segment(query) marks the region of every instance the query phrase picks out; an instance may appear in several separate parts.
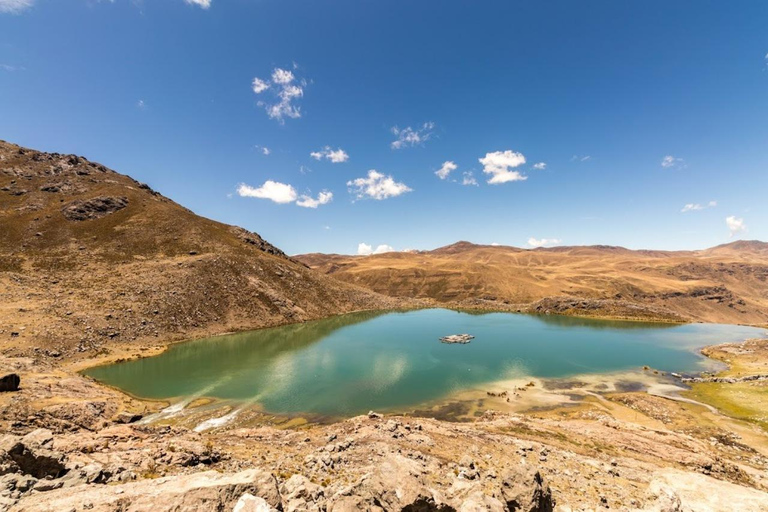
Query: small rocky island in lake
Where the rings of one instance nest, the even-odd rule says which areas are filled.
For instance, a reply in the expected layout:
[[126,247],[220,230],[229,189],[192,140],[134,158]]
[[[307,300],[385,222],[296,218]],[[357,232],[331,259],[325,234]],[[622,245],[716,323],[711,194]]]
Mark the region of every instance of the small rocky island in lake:
[[457,344],[466,344],[470,342],[470,340],[474,339],[474,336],[469,334],[457,334],[441,337],[440,340],[442,343]]

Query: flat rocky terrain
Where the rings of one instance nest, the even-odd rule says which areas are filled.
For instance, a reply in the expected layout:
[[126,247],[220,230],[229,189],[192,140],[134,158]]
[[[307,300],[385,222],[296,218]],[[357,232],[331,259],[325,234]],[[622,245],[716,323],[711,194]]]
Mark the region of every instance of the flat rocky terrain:
[[[94,364],[155,354],[174,342],[223,332],[299,322],[362,309],[409,308],[456,302],[511,309],[518,296],[487,295],[444,297],[410,289],[413,298],[399,298],[407,280],[388,274],[398,291],[379,289],[364,279],[340,278],[315,258],[290,258],[256,234],[202,218],[130,178],[79,156],[44,153],[0,142],[0,379],[0,430],[0,511],[314,511],[349,510],[572,511],[577,510],[768,511],[768,439],[765,428],[765,379],[693,383],[684,397],[633,390],[631,386],[584,391],[574,384],[535,382],[524,388],[495,389],[415,415],[370,414],[331,423],[279,417],[255,409],[236,421],[198,432],[201,419],[227,415],[230,406],[200,400],[162,421],[145,421],[169,404],[138,400],[81,376],[77,371]],[[518,258],[542,258],[521,283],[521,291],[538,279],[543,291],[518,302],[557,313],[630,316],[627,311],[654,311],[653,318],[765,323],[765,268],[760,244],[712,249],[708,256],[626,255],[614,261],[615,283],[627,278],[622,269],[633,268],[632,286],[607,296],[585,270],[564,299],[555,283],[576,281],[553,276],[547,251],[508,252]],[[705,353],[730,365],[723,377],[736,378],[767,373],[768,339],[706,348]],[[580,393],[573,403],[510,409],[504,396],[545,392]],[[727,290],[702,294],[690,291],[720,286]],[[427,270],[438,256],[422,255]]]

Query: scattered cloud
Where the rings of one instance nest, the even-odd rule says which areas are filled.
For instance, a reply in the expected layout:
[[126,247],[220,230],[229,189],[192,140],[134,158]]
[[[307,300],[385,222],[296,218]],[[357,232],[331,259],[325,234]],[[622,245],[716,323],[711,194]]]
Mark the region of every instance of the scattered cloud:
[[237,187],[237,194],[242,197],[250,197],[262,199],[267,199],[279,204],[286,204],[295,202],[297,206],[315,209],[319,206],[330,203],[333,198],[333,193],[323,189],[316,198],[306,194],[298,195],[293,185],[267,180],[262,186],[258,188],[242,183]]
[[[0,64],[0,69],[1,69],[8,72],[13,72],[19,70],[17,69],[20,69],[15,66],[10,65],[6,64]],[[0,0],[1,3],[3,1],[1,0]]]
[[583,162],[587,161],[591,159],[591,155],[574,155],[571,157],[571,161],[579,161]]
[[265,146],[261,146],[257,145],[254,147],[259,150],[264,156],[269,156],[271,153],[271,149]]
[[559,245],[563,241],[559,239],[545,239],[547,238],[537,239],[532,237],[528,239],[527,244],[531,247],[537,248],[539,247]]
[[263,199],[267,199],[280,204],[285,204],[294,202],[297,198],[297,194],[295,190],[291,185],[273,181],[268,179],[261,187],[256,188],[243,183],[238,186],[237,191],[238,195],[242,197],[251,197]]
[[705,205],[702,205],[698,203],[691,203],[685,204],[681,211],[683,213],[702,210],[708,208],[717,207],[717,201],[711,201]]
[[547,166],[548,165],[544,162],[538,162],[532,166],[533,169],[538,170],[545,170]]
[[445,161],[439,170],[434,173],[442,180],[448,179],[449,174],[453,171],[457,169],[457,165],[451,161]]
[[678,158],[671,155],[665,155],[661,162],[661,166],[664,168],[668,168],[677,169],[684,168],[685,166],[684,160],[682,158]]
[[474,176],[472,171],[467,171],[462,174],[463,177],[462,181],[462,185],[469,186],[479,186],[478,182],[477,181]]
[[391,143],[391,149],[400,149],[404,147],[411,147],[421,145],[427,141],[432,137],[435,126],[434,122],[426,122],[419,128],[415,130],[409,126],[403,129],[401,129],[396,126],[392,127],[391,132],[398,138]]
[[265,109],[269,118],[277,120],[280,124],[284,124],[286,118],[301,118],[301,110],[295,103],[303,97],[306,81],[296,77],[292,71],[280,68],[275,68],[270,78],[266,80],[257,77],[252,80],[252,89],[255,94],[260,95],[264,94],[272,96],[272,100],[268,101],[260,100],[257,104]]
[[34,2],[33,0],[0,0],[0,13],[18,14],[32,7]]
[[380,200],[398,196],[405,193],[413,190],[403,183],[395,181],[391,175],[385,175],[375,170],[369,170],[367,177],[355,179],[347,182],[350,193],[354,194],[358,200],[368,197],[373,199]]
[[322,150],[309,153],[311,157],[317,160],[320,160],[324,158],[334,163],[341,163],[345,162],[349,160],[349,156],[343,149],[339,148],[334,150],[329,146],[325,146]]
[[192,5],[196,5],[202,8],[202,9],[206,9],[210,8],[212,0],[185,0],[185,3]]
[[146,110],[147,106],[144,100],[143,99],[139,99],[136,103],[136,107],[141,110]]
[[738,218],[734,216],[728,216],[725,220],[726,223],[730,232],[730,237],[734,237],[737,233],[742,232],[748,230],[744,222],[743,218]]
[[483,172],[492,176],[486,183],[493,184],[500,184],[513,181],[522,181],[528,178],[518,171],[513,169],[525,164],[526,160],[524,156],[520,153],[509,150],[487,153],[485,157],[479,159],[479,162],[484,165]]
[[316,209],[319,205],[323,205],[328,203],[332,201],[333,195],[331,191],[324,190],[319,193],[317,199],[313,198],[307,195],[302,195],[296,202],[297,205],[301,207],[310,208]]
[[374,249],[371,245],[364,243],[359,243],[357,253],[359,255],[364,255],[381,254],[389,252],[395,252],[394,248],[390,246],[385,244],[379,245]]

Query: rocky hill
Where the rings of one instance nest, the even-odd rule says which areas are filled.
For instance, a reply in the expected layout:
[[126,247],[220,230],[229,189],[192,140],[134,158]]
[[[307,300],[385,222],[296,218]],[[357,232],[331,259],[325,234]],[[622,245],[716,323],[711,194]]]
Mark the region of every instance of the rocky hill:
[[460,242],[430,251],[391,253],[368,256],[353,256],[312,254],[296,256],[298,260],[343,282],[359,285],[389,296],[428,298],[447,305],[584,315],[732,323],[768,324],[768,244],[756,241],[739,241],[701,251],[635,251],[620,247],[604,246],[541,248],[531,250],[500,246],[489,246]]
[[396,301],[329,278],[292,259],[254,233],[198,216],[147,186],[84,157],[35,151],[0,141],[0,340],[7,353],[19,354],[36,350],[52,354],[102,351],[106,342],[130,342],[147,338],[175,339],[308,320],[360,309],[393,307]]

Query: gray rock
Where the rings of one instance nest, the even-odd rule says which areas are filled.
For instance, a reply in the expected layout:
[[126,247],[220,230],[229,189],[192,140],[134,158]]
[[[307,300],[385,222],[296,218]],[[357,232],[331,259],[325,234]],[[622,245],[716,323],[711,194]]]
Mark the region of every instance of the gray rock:
[[9,392],[18,391],[20,383],[20,377],[16,374],[11,374],[3,376],[0,380],[0,392]]
[[553,512],[554,503],[550,489],[540,472],[532,468],[525,469],[521,467],[515,472],[508,472],[503,476],[501,492],[502,497],[508,509],[518,512]]

